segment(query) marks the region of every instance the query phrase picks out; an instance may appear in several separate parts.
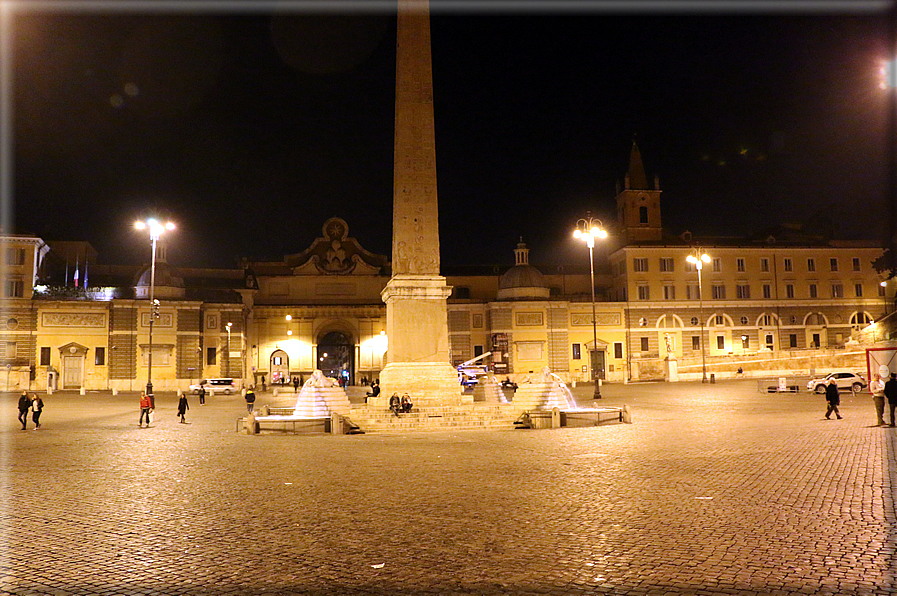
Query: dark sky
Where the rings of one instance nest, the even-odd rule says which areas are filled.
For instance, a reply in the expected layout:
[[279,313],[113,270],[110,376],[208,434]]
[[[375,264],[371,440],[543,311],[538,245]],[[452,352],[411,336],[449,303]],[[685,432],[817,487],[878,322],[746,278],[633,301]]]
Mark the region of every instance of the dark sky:
[[[431,18],[440,230],[443,264],[513,263],[513,248],[520,235],[530,245],[532,262],[558,264],[582,255],[569,238],[574,222],[590,208],[607,221],[615,219],[615,186],[625,173],[632,139],[636,137],[650,177],[660,175],[664,224],[673,233],[744,235],[781,222],[833,223],[840,237],[881,240],[887,223],[886,92],[878,88],[878,69],[888,50],[887,13],[868,10],[870,3],[843,3],[844,12],[823,12],[811,1],[802,12],[726,10],[723,3],[706,12],[642,10],[627,14],[600,2],[565,10],[511,8],[473,13],[433,2]],[[169,215],[180,227],[171,237],[170,259],[175,265],[232,266],[240,256],[275,259],[306,249],[329,216],[343,217],[364,247],[388,255],[391,231],[395,45],[395,14],[225,13],[206,8],[169,14],[109,10],[19,11],[13,16],[14,188],[17,230],[50,239],[89,240],[108,264],[146,262],[149,241],[131,227],[135,218],[155,212]]]

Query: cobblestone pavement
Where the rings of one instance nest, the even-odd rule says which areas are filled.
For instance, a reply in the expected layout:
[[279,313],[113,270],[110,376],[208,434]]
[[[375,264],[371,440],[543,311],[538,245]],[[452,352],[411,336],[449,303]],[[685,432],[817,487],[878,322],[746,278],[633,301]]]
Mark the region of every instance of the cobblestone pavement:
[[[895,521],[895,429],[876,427],[869,394],[842,397],[843,420],[824,420],[824,399],[816,394],[760,394],[754,380],[718,383],[604,385],[602,405],[631,405],[635,423],[594,428],[336,436],[246,435],[235,433],[235,420],[246,412],[240,396],[211,397],[203,408],[193,396],[187,424],[177,423],[174,395],[158,396],[154,428],[138,428],[137,394],[55,394],[47,398],[40,431],[21,431],[16,421],[15,394],[1,395],[3,553],[0,562],[0,594],[190,595],[195,594],[587,594],[642,595],[681,594],[891,594],[897,592]],[[576,389],[583,403],[590,388]]]

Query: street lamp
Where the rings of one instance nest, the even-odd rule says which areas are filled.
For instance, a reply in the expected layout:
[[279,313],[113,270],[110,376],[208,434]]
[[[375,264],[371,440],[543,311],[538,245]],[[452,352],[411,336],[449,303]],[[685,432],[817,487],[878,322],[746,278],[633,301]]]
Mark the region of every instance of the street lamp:
[[230,377],[230,352],[231,334],[232,322],[228,322],[226,325],[227,337],[227,344],[226,348],[227,352],[226,367],[226,376]]
[[162,223],[154,218],[150,218],[145,221],[137,221],[134,225],[137,230],[149,230],[152,247],[150,290],[149,298],[151,307],[149,326],[148,378],[146,388],[146,392],[154,408],[154,398],[152,382],[153,328],[155,319],[159,317],[160,303],[154,298],[155,265],[157,249],[157,243],[159,238],[165,230],[175,230],[175,224],[171,222]]
[[880,286],[884,289],[882,290],[883,304],[883,319],[888,313],[888,306],[887,287],[888,283],[886,279],[880,282]]
[[593,337],[593,345],[590,351],[590,362],[594,386],[593,399],[600,399],[600,380],[597,369],[597,330],[595,296],[594,262],[593,253],[596,238],[607,238],[608,234],[600,220],[588,214],[586,218],[578,220],[572,237],[584,241],[588,247],[590,260],[592,317]]
[[703,263],[711,263],[711,257],[695,248],[690,255],[686,256],[686,261],[694,265],[696,269],[698,277],[698,290],[700,317],[700,340],[702,360],[702,382],[707,383],[706,358],[705,353],[704,330],[703,300],[701,274]]

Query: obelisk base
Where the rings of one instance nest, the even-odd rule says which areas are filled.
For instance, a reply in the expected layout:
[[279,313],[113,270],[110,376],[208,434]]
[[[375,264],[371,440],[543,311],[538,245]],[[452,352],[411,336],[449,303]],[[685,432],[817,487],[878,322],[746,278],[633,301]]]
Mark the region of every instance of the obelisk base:
[[388,407],[389,398],[394,392],[401,396],[407,392],[415,407],[425,407],[443,405],[459,405],[465,403],[472,403],[473,399],[472,395],[462,395],[457,371],[447,363],[413,362],[415,363],[390,363],[380,372],[381,395],[368,402],[377,407]]

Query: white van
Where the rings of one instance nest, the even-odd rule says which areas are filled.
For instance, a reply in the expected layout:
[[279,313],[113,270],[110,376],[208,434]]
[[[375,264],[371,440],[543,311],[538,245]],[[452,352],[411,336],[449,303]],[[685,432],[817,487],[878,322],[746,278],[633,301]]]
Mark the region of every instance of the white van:
[[212,394],[217,394],[221,393],[229,395],[238,391],[239,389],[237,382],[232,378],[211,378],[202,380],[197,384],[189,386],[190,391],[194,394],[198,394],[201,387],[205,387],[207,393]]

